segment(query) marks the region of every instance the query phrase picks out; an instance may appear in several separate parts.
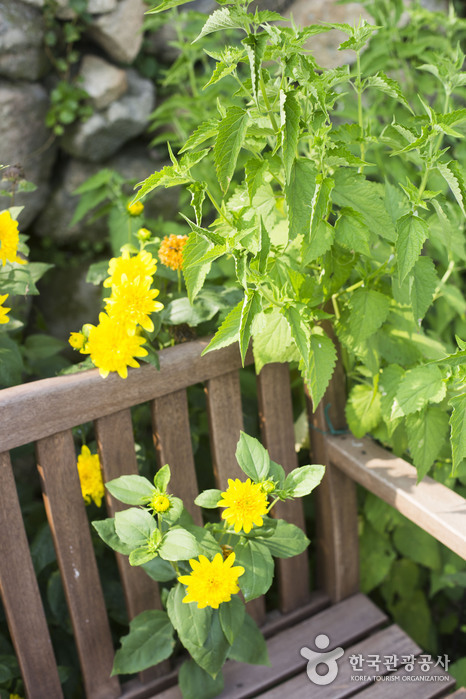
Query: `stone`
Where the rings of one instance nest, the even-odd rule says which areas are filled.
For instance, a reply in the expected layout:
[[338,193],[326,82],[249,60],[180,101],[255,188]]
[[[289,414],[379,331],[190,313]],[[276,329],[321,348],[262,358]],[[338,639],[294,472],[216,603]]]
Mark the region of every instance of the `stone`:
[[35,81],[42,77],[48,70],[49,64],[45,53],[43,41],[44,37],[44,23],[41,11],[35,7],[29,6],[18,0],[3,0],[0,4],[0,75],[12,80],[22,80]]
[[155,87],[151,81],[141,77],[136,71],[130,69],[126,71],[128,86],[128,91],[123,97],[111,103],[106,110],[96,112],[87,120],[71,127],[68,133],[63,136],[61,143],[62,148],[75,157],[93,162],[101,162],[116,153],[122,145],[144,131],[155,103]]
[[100,110],[106,107],[125,93],[128,86],[126,72],[118,68],[101,58],[89,54],[84,57],[81,65],[80,74],[82,80],[79,85],[89,94],[91,103],[95,108]]
[[[118,5],[118,0],[88,0],[86,11],[92,15],[98,15],[114,11]],[[70,7],[69,0],[56,0],[58,6],[55,14],[57,18],[64,20],[73,20],[77,15],[74,9]],[[42,6],[44,4],[44,0],[25,0],[31,2],[42,2]]]
[[[44,123],[49,106],[48,92],[39,84],[29,83],[14,85],[5,81],[0,83],[0,163],[7,165],[19,165],[24,171],[26,179],[34,183],[37,187],[36,191],[16,195],[14,204],[25,206],[19,217],[20,227],[23,231],[44,207],[50,189],[49,179],[56,156],[57,145]],[[0,209],[11,206],[11,199],[3,195],[0,199]],[[12,189],[8,182],[1,182],[1,188]]]
[[147,6],[143,0],[119,0],[117,7],[111,12],[99,16],[92,22],[87,31],[90,37],[107,52],[110,57],[118,62],[129,64],[135,59],[141,47],[143,39],[142,29],[144,20],[144,16]]

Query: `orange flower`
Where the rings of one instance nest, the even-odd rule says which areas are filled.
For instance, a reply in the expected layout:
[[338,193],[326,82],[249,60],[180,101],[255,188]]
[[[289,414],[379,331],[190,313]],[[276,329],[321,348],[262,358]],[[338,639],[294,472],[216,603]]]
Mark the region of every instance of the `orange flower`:
[[172,234],[172,235],[164,237],[159,249],[158,256],[161,263],[173,270],[181,270],[183,261],[182,254],[183,249],[188,239],[188,235],[176,235]]

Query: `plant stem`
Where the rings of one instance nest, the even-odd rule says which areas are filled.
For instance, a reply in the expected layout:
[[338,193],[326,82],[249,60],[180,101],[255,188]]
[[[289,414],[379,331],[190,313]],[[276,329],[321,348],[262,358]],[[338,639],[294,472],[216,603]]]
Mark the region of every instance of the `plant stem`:
[[266,86],[263,78],[262,69],[260,69],[260,85],[261,91],[267,111],[273,128],[276,134],[279,130],[279,129],[268,98],[266,90]]
[[177,269],[177,273],[178,289],[179,294],[181,291],[181,270],[179,269]]
[[[365,145],[364,141],[365,137],[363,117],[362,104],[361,76],[360,53],[359,51],[356,52],[357,66],[357,78],[356,83],[358,103],[358,124],[359,122],[361,140],[360,144],[361,160],[364,160],[365,156]],[[358,172],[362,172],[363,168],[363,164],[358,168]]]

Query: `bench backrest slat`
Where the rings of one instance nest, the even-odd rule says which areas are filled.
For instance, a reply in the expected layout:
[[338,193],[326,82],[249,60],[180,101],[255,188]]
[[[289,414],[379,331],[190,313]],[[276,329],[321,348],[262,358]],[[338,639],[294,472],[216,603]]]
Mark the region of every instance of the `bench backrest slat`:
[[159,467],[169,463],[171,474],[171,479],[169,487],[170,492],[181,498],[187,511],[192,515],[195,524],[202,526],[202,516],[200,508],[193,504],[194,497],[199,493],[197,482],[192,448],[187,396],[186,390],[182,389],[152,401],[153,436]]
[[[258,377],[258,394],[262,439],[273,460],[282,465],[287,474],[299,465],[294,445],[293,412],[291,396],[290,378],[288,364],[271,364],[263,367]],[[291,559],[277,560],[280,595],[280,607],[283,612],[291,611],[308,602],[310,595],[308,553],[304,553]],[[305,530],[304,512],[300,500],[288,501],[275,504],[273,515],[296,525]]]
[[0,453],[0,537],[2,557],[0,568],[0,588],[12,638],[29,699],[42,699],[49,696],[59,699],[63,696],[50,637],[38,586],[33,567],[12,469],[9,453]]
[[114,652],[106,609],[90,534],[89,525],[81,490],[76,464],[76,454],[71,429],[43,439],[36,443],[39,473],[41,477],[45,504],[54,542],[82,669],[87,699],[99,699],[103,697],[118,697],[120,693],[118,677],[110,677]]

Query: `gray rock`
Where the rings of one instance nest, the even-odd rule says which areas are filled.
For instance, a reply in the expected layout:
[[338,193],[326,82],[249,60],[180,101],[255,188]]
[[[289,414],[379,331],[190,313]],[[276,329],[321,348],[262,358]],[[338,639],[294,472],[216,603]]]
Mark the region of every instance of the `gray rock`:
[[[23,168],[26,179],[38,186],[34,192],[20,194],[15,197],[15,204],[26,206],[18,218],[23,231],[40,211],[45,204],[49,191],[49,179],[58,146],[51,139],[50,130],[45,127],[45,118],[49,105],[48,94],[40,84],[25,84],[15,86],[7,82],[0,82],[0,163],[7,165],[19,164]],[[0,208],[8,207],[11,203],[11,199],[4,196],[0,198]],[[1,182],[2,188],[9,189],[8,184]]]
[[91,55],[86,55],[83,60],[81,65],[80,74],[82,81],[80,85],[90,96],[91,102],[96,109],[103,109],[120,97],[126,92],[128,86],[126,72],[114,66],[101,58]]
[[69,132],[62,138],[61,145],[69,153],[78,158],[94,162],[99,162],[108,158],[118,151],[122,145],[144,131],[150,114],[154,107],[155,99],[155,89],[152,82],[141,77],[136,71],[129,69],[126,71],[128,83],[128,91],[124,96],[110,105],[106,110],[94,113],[89,119],[71,128]]
[[39,9],[29,6],[18,0],[3,0],[0,4],[0,75],[13,80],[25,80],[34,81],[46,74],[49,64],[43,47],[44,27],[43,15]]
[[88,29],[88,34],[107,52],[110,57],[119,62],[129,64],[135,59],[141,47],[143,38],[142,29],[144,18],[144,14],[147,8],[143,0],[119,0],[118,4],[114,11],[98,16]]
[[[87,12],[92,15],[98,15],[114,11],[117,6],[118,0],[88,0],[87,8]],[[77,15],[74,9],[70,7],[69,0],[56,0],[58,6],[55,14],[57,18],[64,20],[73,20]],[[40,2],[44,5],[44,0],[25,0],[33,3]]]

